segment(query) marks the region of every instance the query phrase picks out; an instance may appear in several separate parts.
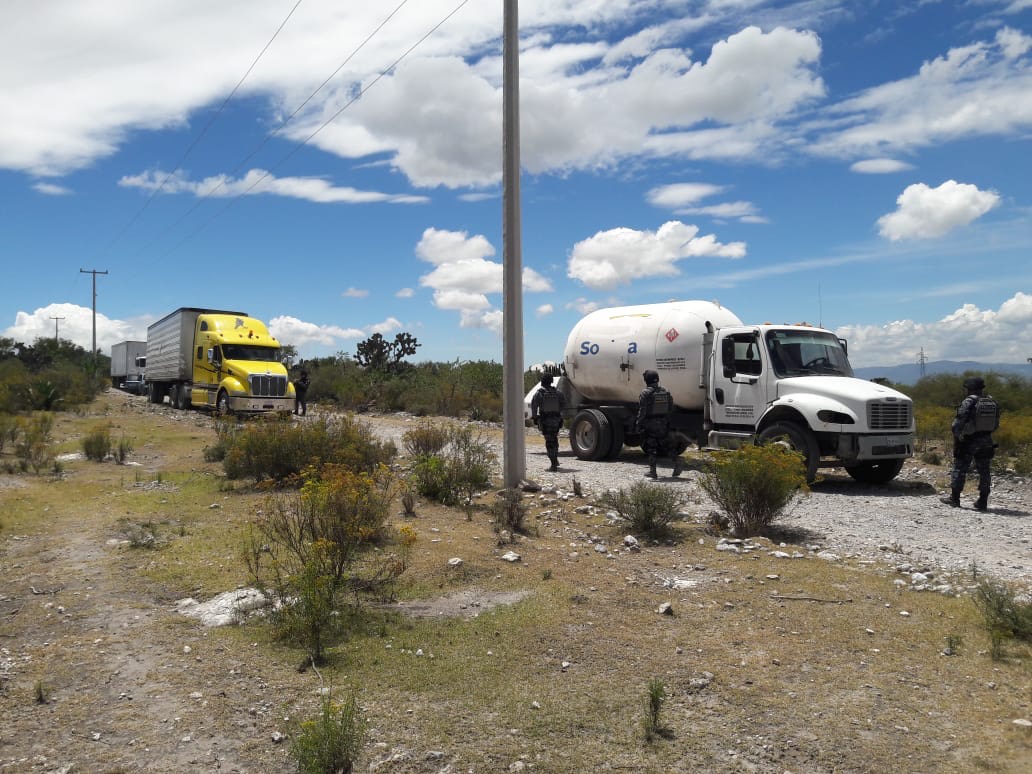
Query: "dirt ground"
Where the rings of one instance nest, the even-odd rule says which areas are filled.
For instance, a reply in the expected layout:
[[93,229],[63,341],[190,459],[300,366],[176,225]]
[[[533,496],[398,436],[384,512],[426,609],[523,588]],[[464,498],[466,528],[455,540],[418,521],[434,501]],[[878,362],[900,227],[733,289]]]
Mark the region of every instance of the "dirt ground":
[[[973,629],[970,616],[941,594],[901,599],[891,570],[857,562],[841,570],[817,559],[777,566],[772,545],[745,558],[715,552],[716,539],[700,530],[681,547],[621,548],[621,535],[577,500],[546,493],[535,502],[536,536],[503,548],[488,524],[422,503],[415,521],[422,547],[410,570],[432,594],[404,600],[396,607],[417,622],[389,636],[384,655],[356,655],[344,671],[366,668],[369,693],[362,705],[373,721],[359,769],[386,772],[584,771],[598,768],[629,771],[852,772],[1032,771],[1032,728],[1032,680],[1027,659],[994,664],[967,633],[962,662],[939,654],[942,636]],[[154,583],[155,562],[186,562],[167,549],[135,549],[124,530],[141,495],[165,508],[185,504],[169,527],[199,531],[203,520],[246,518],[257,498],[220,496],[220,466],[204,462],[201,450],[211,439],[210,418],[146,405],[144,399],[109,391],[93,410],[137,439],[130,466],[68,459],[62,481],[28,475],[0,475],[0,772],[292,772],[288,746],[300,714],[310,710],[330,675],[293,669],[298,653],[270,643],[247,626],[210,629],[176,611],[184,597],[211,598],[218,590],[199,582]],[[630,721],[609,729],[599,717],[636,708],[642,675],[665,674],[671,689],[671,726],[658,749],[628,741]],[[489,615],[529,607],[515,625],[526,633],[509,671],[481,663],[505,648]],[[918,659],[903,616],[926,617],[936,640],[930,655]],[[90,417],[62,417],[56,432],[70,456]],[[416,670],[442,669],[441,674],[393,670],[387,658],[414,657],[421,637],[430,644]],[[834,626],[855,626],[863,604],[862,638],[843,645],[832,639]],[[874,675],[871,665],[896,646],[902,659]],[[215,573],[239,560],[229,554],[204,557]],[[678,612],[692,608],[697,619],[656,612],[665,600]],[[518,564],[499,560],[511,548],[524,555]],[[564,707],[547,720],[540,719],[561,696]],[[194,501],[182,494],[193,486],[204,492]]]

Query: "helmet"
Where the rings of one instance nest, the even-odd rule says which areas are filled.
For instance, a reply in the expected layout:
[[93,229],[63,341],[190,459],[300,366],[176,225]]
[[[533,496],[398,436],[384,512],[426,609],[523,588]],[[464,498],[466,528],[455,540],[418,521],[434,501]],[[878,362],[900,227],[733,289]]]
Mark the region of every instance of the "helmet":
[[540,384],[545,387],[552,386],[553,382],[553,376],[550,374],[543,374],[540,380]]
[[970,390],[981,390],[985,389],[985,383],[983,378],[975,376],[966,378],[963,383],[964,388]]
[[643,379],[646,385],[651,385],[658,384],[659,380],[659,376],[657,372],[653,370],[647,370],[643,372]]

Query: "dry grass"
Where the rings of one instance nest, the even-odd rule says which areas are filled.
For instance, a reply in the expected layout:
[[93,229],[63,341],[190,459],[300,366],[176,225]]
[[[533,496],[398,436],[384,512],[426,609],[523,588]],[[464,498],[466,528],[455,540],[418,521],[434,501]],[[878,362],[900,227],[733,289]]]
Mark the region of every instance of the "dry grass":
[[[142,401],[106,394],[93,416],[61,417],[54,434],[71,445],[99,414],[112,422],[113,432],[135,438],[134,467],[72,461],[61,481],[25,476],[2,490],[0,645],[14,662],[0,688],[0,712],[8,721],[0,739],[0,769],[30,772],[34,755],[85,771],[184,770],[201,766],[268,771],[290,771],[286,745],[271,742],[273,732],[291,733],[292,722],[317,712],[321,687],[356,688],[370,734],[358,766],[387,772],[504,771],[521,761],[528,770],[565,773],[605,768],[638,772],[715,771],[807,772],[934,771],[1025,771],[1032,756],[1032,734],[1011,721],[1030,717],[1030,659],[990,660],[988,637],[970,600],[898,590],[890,573],[876,566],[719,553],[702,525],[678,525],[673,541],[606,558],[585,541],[586,534],[602,535],[615,550],[623,534],[602,519],[529,499],[531,536],[500,547],[486,509],[469,522],[462,511],[419,502],[415,518],[395,517],[420,535],[398,593],[403,600],[436,599],[474,588],[485,592],[529,592],[522,602],[448,616],[411,618],[394,607],[367,606],[348,619],[349,635],[330,649],[328,667],[297,673],[300,652],[275,643],[262,623],[207,631],[173,612],[171,603],[187,595],[205,599],[248,582],[240,555],[241,535],[264,497],[243,485],[227,486],[218,465],[203,462],[202,448],[215,437],[204,415],[158,413]],[[661,735],[646,743],[641,729],[642,699],[653,679],[666,686]],[[154,523],[164,540],[158,549],[138,549],[117,542],[119,520]],[[48,704],[34,702],[33,687],[47,685]],[[499,560],[510,547],[523,556],[515,565]],[[674,576],[695,584],[678,590],[663,585]],[[948,642],[960,643],[955,656],[941,655]],[[656,612],[667,601],[674,615]]]

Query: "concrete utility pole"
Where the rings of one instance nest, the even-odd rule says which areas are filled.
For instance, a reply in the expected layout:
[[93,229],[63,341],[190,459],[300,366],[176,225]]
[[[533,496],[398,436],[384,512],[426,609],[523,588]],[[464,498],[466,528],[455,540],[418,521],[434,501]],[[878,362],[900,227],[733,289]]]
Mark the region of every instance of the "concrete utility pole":
[[503,454],[504,486],[509,489],[516,488],[525,477],[526,468],[523,405],[524,389],[521,230],[520,193],[518,19],[518,0],[504,0],[503,35],[503,423]]
[[109,271],[105,270],[101,271],[93,269],[92,270],[80,269],[80,273],[85,273],[92,274],[92,345],[91,356],[93,364],[94,377],[96,374],[96,356],[97,352],[96,335],[96,278],[98,274],[107,275]]
[[49,318],[55,321],[55,344],[59,343],[58,321],[66,319],[65,317],[60,317],[52,316]]

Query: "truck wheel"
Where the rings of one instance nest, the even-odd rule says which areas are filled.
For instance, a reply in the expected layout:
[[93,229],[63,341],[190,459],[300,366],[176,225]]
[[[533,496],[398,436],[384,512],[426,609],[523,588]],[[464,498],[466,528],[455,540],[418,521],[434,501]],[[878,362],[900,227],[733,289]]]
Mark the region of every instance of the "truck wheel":
[[570,427],[570,439],[571,447],[578,459],[593,461],[600,459],[609,452],[612,439],[610,423],[604,413],[595,409],[587,409],[578,413],[574,418]]
[[148,402],[152,404],[161,404],[163,397],[163,395],[158,384],[154,383],[148,384]]
[[864,463],[859,465],[845,467],[846,472],[855,480],[862,483],[875,484],[885,484],[897,477],[905,462],[900,459]]
[[778,422],[762,430],[758,435],[758,439],[761,444],[777,443],[804,456],[807,483],[813,483],[816,479],[820,455],[816,439],[809,430],[789,422]]
[[231,406],[230,406],[228,393],[224,390],[220,390],[217,397],[216,406],[217,413],[223,416],[229,416],[232,412]]
[[622,450],[624,439],[624,428],[622,422],[619,418],[606,417],[609,422],[611,433],[611,439],[608,450],[605,455],[605,459],[610,460],[616,459]]
[[179,408],[178,401],[180,387],[174,384],[170,386],[168,393],[170,408],[174,409]]

